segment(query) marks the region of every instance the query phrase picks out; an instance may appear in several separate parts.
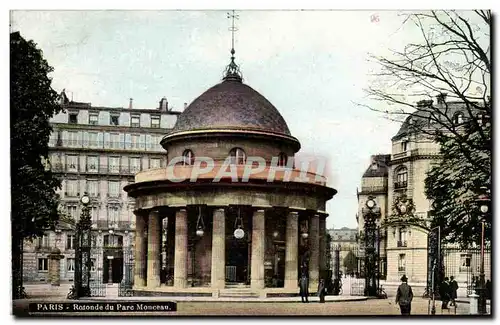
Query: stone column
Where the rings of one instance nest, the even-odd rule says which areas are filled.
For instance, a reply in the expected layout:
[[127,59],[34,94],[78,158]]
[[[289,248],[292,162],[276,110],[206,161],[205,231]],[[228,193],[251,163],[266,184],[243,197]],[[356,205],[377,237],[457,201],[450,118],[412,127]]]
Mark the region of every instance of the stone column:
[[167,269],[167,279],[166,284],[169,286],[173,286],[173,282],[174,276],[173,272],[174,268],[175,248],[175,215],[171,215],[173,216],[169,216],[167,224],[167,253],[168,259],[167,257],[168,262]]
[[187,267],[188,247],[187,224],[187,213],[186,209],[181,209],[176,212],[175,228],[175,247],[174,270],[174,287],[181,288],[186,287],[187,275]]
[[135,241],[135,261],[134,268],[135,266],[134,275],[134,286],[142,287],[146,286],[147,271],[147,242],[146,238],[147,234],[147,225],[146,216],[142,214],[136,214]]
[[284,285],[285,289],[291,289],[296,290],[298,285],[298,246],[299,242],[298,237],[298,212],[290,212],[287,217],[286,228],[286,236],[285,277],[285,281]]
[[60,286],[60,259],[64,258],[65,257],[59,253],[61,253],[59,249],[58,248],[54,248],[51,252],[49,256],[49,276],[50,282],[52,286]]
[[160,286],[161,256],[160,257],[161,251],[161,219],[157,211],[153,211],[149,214],[148,227],[148,242],[147,265],[147,288],[156,288]]
[[252,234],[252,243],[251,266],[251,288],[258,290],[264,288],[265,283],[264,280],[264,266],[265,244],[265,210],[258,210],[253,213]]
[[213,213],[212,247],[211,266],[211,288],[223,289],[225,285],[225,214],[224,209],[216,209]]
[[323,216],[319,216],[319,241],[320,239],[319,246],[319,274],[320,278],[325,276],[326,266],[326,220]]
[[314,214],[311,218],[311,222],[309,234],[310,242],[310,249],[309,272],[309,288],[310,292],[316,292],[317,290],[319,279],[319,246],[320,242],[319,233],[319,216]]

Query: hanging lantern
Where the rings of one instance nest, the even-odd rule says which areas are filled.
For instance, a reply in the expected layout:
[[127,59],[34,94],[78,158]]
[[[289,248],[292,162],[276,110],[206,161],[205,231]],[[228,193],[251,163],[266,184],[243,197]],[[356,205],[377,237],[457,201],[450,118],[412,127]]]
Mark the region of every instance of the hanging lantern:
[[204,234],[204,223],[201,212],[201,206],[199,206],[199,213],[197,222],[196,233],[197,236],[202,237]]
[[238,215],[235,221],[235,228],[236,228],[233,234],[236,239],[241,239],[244,237],[245,233],[243,229],[243,223],[242,219],[240,215],[240,210],[238,207]]
[[302,232],[301,234],[302,238],[307,239],[308,237],[308,223],[306,219],[301,225],[301,232]]

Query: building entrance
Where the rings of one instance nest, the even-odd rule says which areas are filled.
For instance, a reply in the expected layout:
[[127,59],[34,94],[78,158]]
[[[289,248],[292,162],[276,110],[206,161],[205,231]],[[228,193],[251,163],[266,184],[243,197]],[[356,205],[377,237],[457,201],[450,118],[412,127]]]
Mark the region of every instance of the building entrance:
[[226,271],[225,275],[226,279],[226,284],[243,284],[248,285],[250,284],[249,269],[249,251],[248,242],[245,238],[239,239],[233,238],[235,237],[231,237],[226,239]]
[[123,278],[123,256],[116,257],[112,256],[104,256],[103,267],[103,283],[120,283]]

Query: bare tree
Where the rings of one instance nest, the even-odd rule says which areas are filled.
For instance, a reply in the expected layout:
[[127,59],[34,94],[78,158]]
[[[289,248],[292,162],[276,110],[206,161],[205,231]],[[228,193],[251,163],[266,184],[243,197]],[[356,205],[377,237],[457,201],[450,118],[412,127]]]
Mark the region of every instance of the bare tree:
[[[415,141],[434,141],[440,145],[441,160],[439,164],[431,168],[427,175],[425,187],[426,195],[433,203],[433,218],[430,225],[441,226],[448,241],[460,242],[464,247],[478,240],[477,224],[480,217],[475,201],[483,186],[491,187],[491,124],[490,83],[491,61],[490,37],[491,11],[433,11],[406,14],[403,26],[411,25],[418,30],[421,37],[419,42],[407,44],[402,51],[391,51],[391,57],[370,56],[381,68],[372,75],[373,80],[366,92],[369,98],[383,104],[383,108],[376,104],[359,104],[386,115],[389,119],[403,122],[401,129]],[[487,238],[491,238],[491,223],[487,222]]]
[[[482,139],[480,150],[490,149],[490,140],[483,130],[482,121],[491,117],[490,99],[490,73],[491,69],[490,52],[490,39],[491,13],[487,11],[461,12],[448,11],[433,11],[419,13],[405,14],[403,25],[412,25],[420,31],[421,42],[407,44],[402,51],[392,50],[391,57],[370,56],[370,60],[376,62],[381,69],[372,74],[373,81],[366,91],[369,99],[382,102],[384,106],[368,104],[359,104],[386,115],[390,119],[403,122],[411,115],[414,119],[410,129],[435,137],[438,131],[444,136],[453,137],[473,147],[477,147],[477,141],[473,142],[462,132],[453,119],[454,108],[458,101]],[[437,95],[437,103],[432,102]]]

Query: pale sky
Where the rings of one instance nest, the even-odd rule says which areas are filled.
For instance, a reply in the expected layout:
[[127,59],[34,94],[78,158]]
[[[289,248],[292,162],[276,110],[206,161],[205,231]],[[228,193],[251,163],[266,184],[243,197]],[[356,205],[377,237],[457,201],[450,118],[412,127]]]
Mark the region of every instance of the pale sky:
[[[391,137],[396,134],[399,125],[354,103],[364,101],[363,88],[367,87],[368,73],[377,66],[367,62],[368,53],[387,55],[389,48],[402,50],[407,43],[419,41],[419,31],[408,27],[400,28],[403,17],[395,11],[238,11],[236,42],[236,61],[240,66],[246,83],[263,95],[274,104],[286,120],[291,132],[302,144],[301,153],[326,156],[330,167],[328,184],[339,192],[327,205],[327,227],[356,227],[357,198],[356,190],[373,154],[390,153]],[[54,89],[59,92],[64,88],[75,101],[91,102],[95,106],[128,107],[129,98],[133,98],[135,107],[156,108],[161,97],[166,96],[174,110],[182,110],[184,101],[189,103],[207,89],[220,82],[224,68],[229,63],[231,39],[226,11],[16,11],[11,14],[11,30],[20,31],[24,38],[34,40],[43,51],[46,59],[55,70],[52,74]]]

